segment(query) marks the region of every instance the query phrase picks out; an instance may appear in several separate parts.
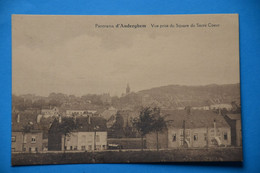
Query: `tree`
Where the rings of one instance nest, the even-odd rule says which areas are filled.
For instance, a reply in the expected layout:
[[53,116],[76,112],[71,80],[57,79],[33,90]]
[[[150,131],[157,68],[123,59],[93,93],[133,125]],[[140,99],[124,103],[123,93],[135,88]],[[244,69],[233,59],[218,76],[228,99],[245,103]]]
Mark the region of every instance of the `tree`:
[[159,132],[163,130],[166,126],[166,124],[163,118],[164,117],[155,117],[154,122],[152,126],[153,128],[152,127],[153,131],[157,132],[156,133],[156,137],[157,145],[156,144],[157,148],[157,151],[159,151],[159,141],[158,136],[159,138]]
[[153,117],[152,119],[151,112],[152,114],[152,109],[149,107],[144,107],[146,108],[142,108],[140,112],[139,117],[138,117],[134,119],[133,120],[133,124],[134,126],[140,134],[141,135],[142,145],[142,151],[144,147],[143,143],[143,139],[145,135],[152,131]]
[[145,135],[151,132],[156,132],[157,144],[157,150],[159,150],[159,144],[158,146],[159,141],[158,136],[160,131],[167,126],[166,125],[166,124],[163,118],[164,117],[160,117],[160,109],[159,107],[149,108],[151,107],[146,107],[141,109],[139,117],[138,117],[133,120],[133,124],[134,126],[139,132],[141,136],[142,140],[142,151],[143,149],[143,139]]
[[124,136],[124,119],[122,115],[118,112],[117,112],[116,116],[116,120],[115,122],[111,128],[111,130],[114,132],[112,133],[114,137],[119,138],[125,137]]
[[68,135],[69,137],[71,133],[75,128],[76,130],[76,123],[75,123],[73,118],[69,117],[70,118],[63,118],[63,119],[59,127],[59,131],[63,136],[64,134],[64,153],[65,151],[65,144],[66,138]]

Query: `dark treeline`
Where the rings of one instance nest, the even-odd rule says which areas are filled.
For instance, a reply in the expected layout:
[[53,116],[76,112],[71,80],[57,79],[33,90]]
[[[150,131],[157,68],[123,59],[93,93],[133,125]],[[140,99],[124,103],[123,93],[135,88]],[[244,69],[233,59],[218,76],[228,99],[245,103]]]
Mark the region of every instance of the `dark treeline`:
[[21,111],[25,110],[29,108],[37,109],[41,109],[53,107],[57,106],[58,107],[77,108],[79,109],[88,107],[91,108],[103,107],[116,106],[119,102],[119,97],[115,96],[112,97],[108,94],[103,94],[99,95],[95,94],[89,94],[78,97],[74,95],[68,95],[61,93],[50,93],[48,97],[38,96],[30,94],[18,96],[16,95],[12,95],[12,107],[16,109],[17,110]]

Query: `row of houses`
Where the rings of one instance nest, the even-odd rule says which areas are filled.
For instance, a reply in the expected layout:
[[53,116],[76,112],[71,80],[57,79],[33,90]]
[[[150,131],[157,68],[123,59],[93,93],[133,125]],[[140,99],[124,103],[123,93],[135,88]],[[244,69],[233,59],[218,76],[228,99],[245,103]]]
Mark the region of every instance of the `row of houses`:
[[25,115],[21,116],[20,114],[14,114],[12,121],[12,152],[35,152],[50,151],[73,150],[82,150],[86,151],[93,150],[103,150],[107,149],[107,135],[106,120],[101,117],[80,117],[74,118],[75,127],[70,133],[66,135],[60,130],[61,128],[63,119],[60,116],[59,118],[55,117],[49,127],[44,131],[42,122],[37,122],[36,117],[31,115],[29,116]]
[[[105,150],[114,145],[117,146],[121,140],[122,148],[129,148],[128,144],[131,143],[132,146],[137,139],[124,139],[124,143],[121,139],[108,139],[108,129],[107,125],[111,122],[111,115],[118,112],[111,108],[105,115],[108,116],[104,118],[101,116],[78,116],[74,118],[77,127],[68,135],[65,135],[59,131],[62,120],[62,116],[54,117],[49,123],[48,121],[44,132],[42,121],[37,121],[38,117],[26,115],[27,114],[21,115],[17,113],[13,115],[12,128],[12,152],[30,152],[53,151],[60,151],[65,150],[72,151],[86,151]],[[217,114],[209,110],[162,110],[161,115],[165,119],[167,127],[158,133],[152,132],[145,136],[145,148],[154,149],[158,147],[162,149],[167,149],[185,147],[200,147],[217,147],[240,146],[242,145],[241,125],[241,114]],[[121,111],[121,114],[125,114],[127,120],[123,124],[128,124],[130,118],[134,116],[132,111]],[[140,143],[135,148],[140,148]],[[28,126],[28,129],[23,128]]]

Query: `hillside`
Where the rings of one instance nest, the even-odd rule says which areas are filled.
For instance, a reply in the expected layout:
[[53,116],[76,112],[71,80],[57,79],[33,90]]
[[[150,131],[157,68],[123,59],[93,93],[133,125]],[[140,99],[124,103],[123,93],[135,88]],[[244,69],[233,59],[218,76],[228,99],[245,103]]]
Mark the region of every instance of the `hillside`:
[[166,108],[172,108],[188,106],[205,106],[214,104],[229,103],[233,101],[240,105],[240,84],[227,84],[223,85],[211,84],[213,85],[197,86],[191,86],[171,85],[154,88],[149,89],[140,91],[139,92],[130,94],[126,96],[120,98],[120,100],[132,100],[127,104],[140,104],[140,103],[144,106],[150,105],[154,105]]

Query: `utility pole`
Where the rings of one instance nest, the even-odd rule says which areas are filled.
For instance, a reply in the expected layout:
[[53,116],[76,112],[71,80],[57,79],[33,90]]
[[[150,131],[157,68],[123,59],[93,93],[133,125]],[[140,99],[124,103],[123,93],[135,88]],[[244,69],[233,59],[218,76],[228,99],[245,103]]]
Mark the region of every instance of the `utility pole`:
[[183,147],[185,143],[185,137],[186,139],[185,134],[185,120],[183,120]]
[[94,152],[96,149],[96,127],[94,127]]
[[99,128],[100,127],[96,126],[94,128],[94,152],[96,149],[96,132]]

